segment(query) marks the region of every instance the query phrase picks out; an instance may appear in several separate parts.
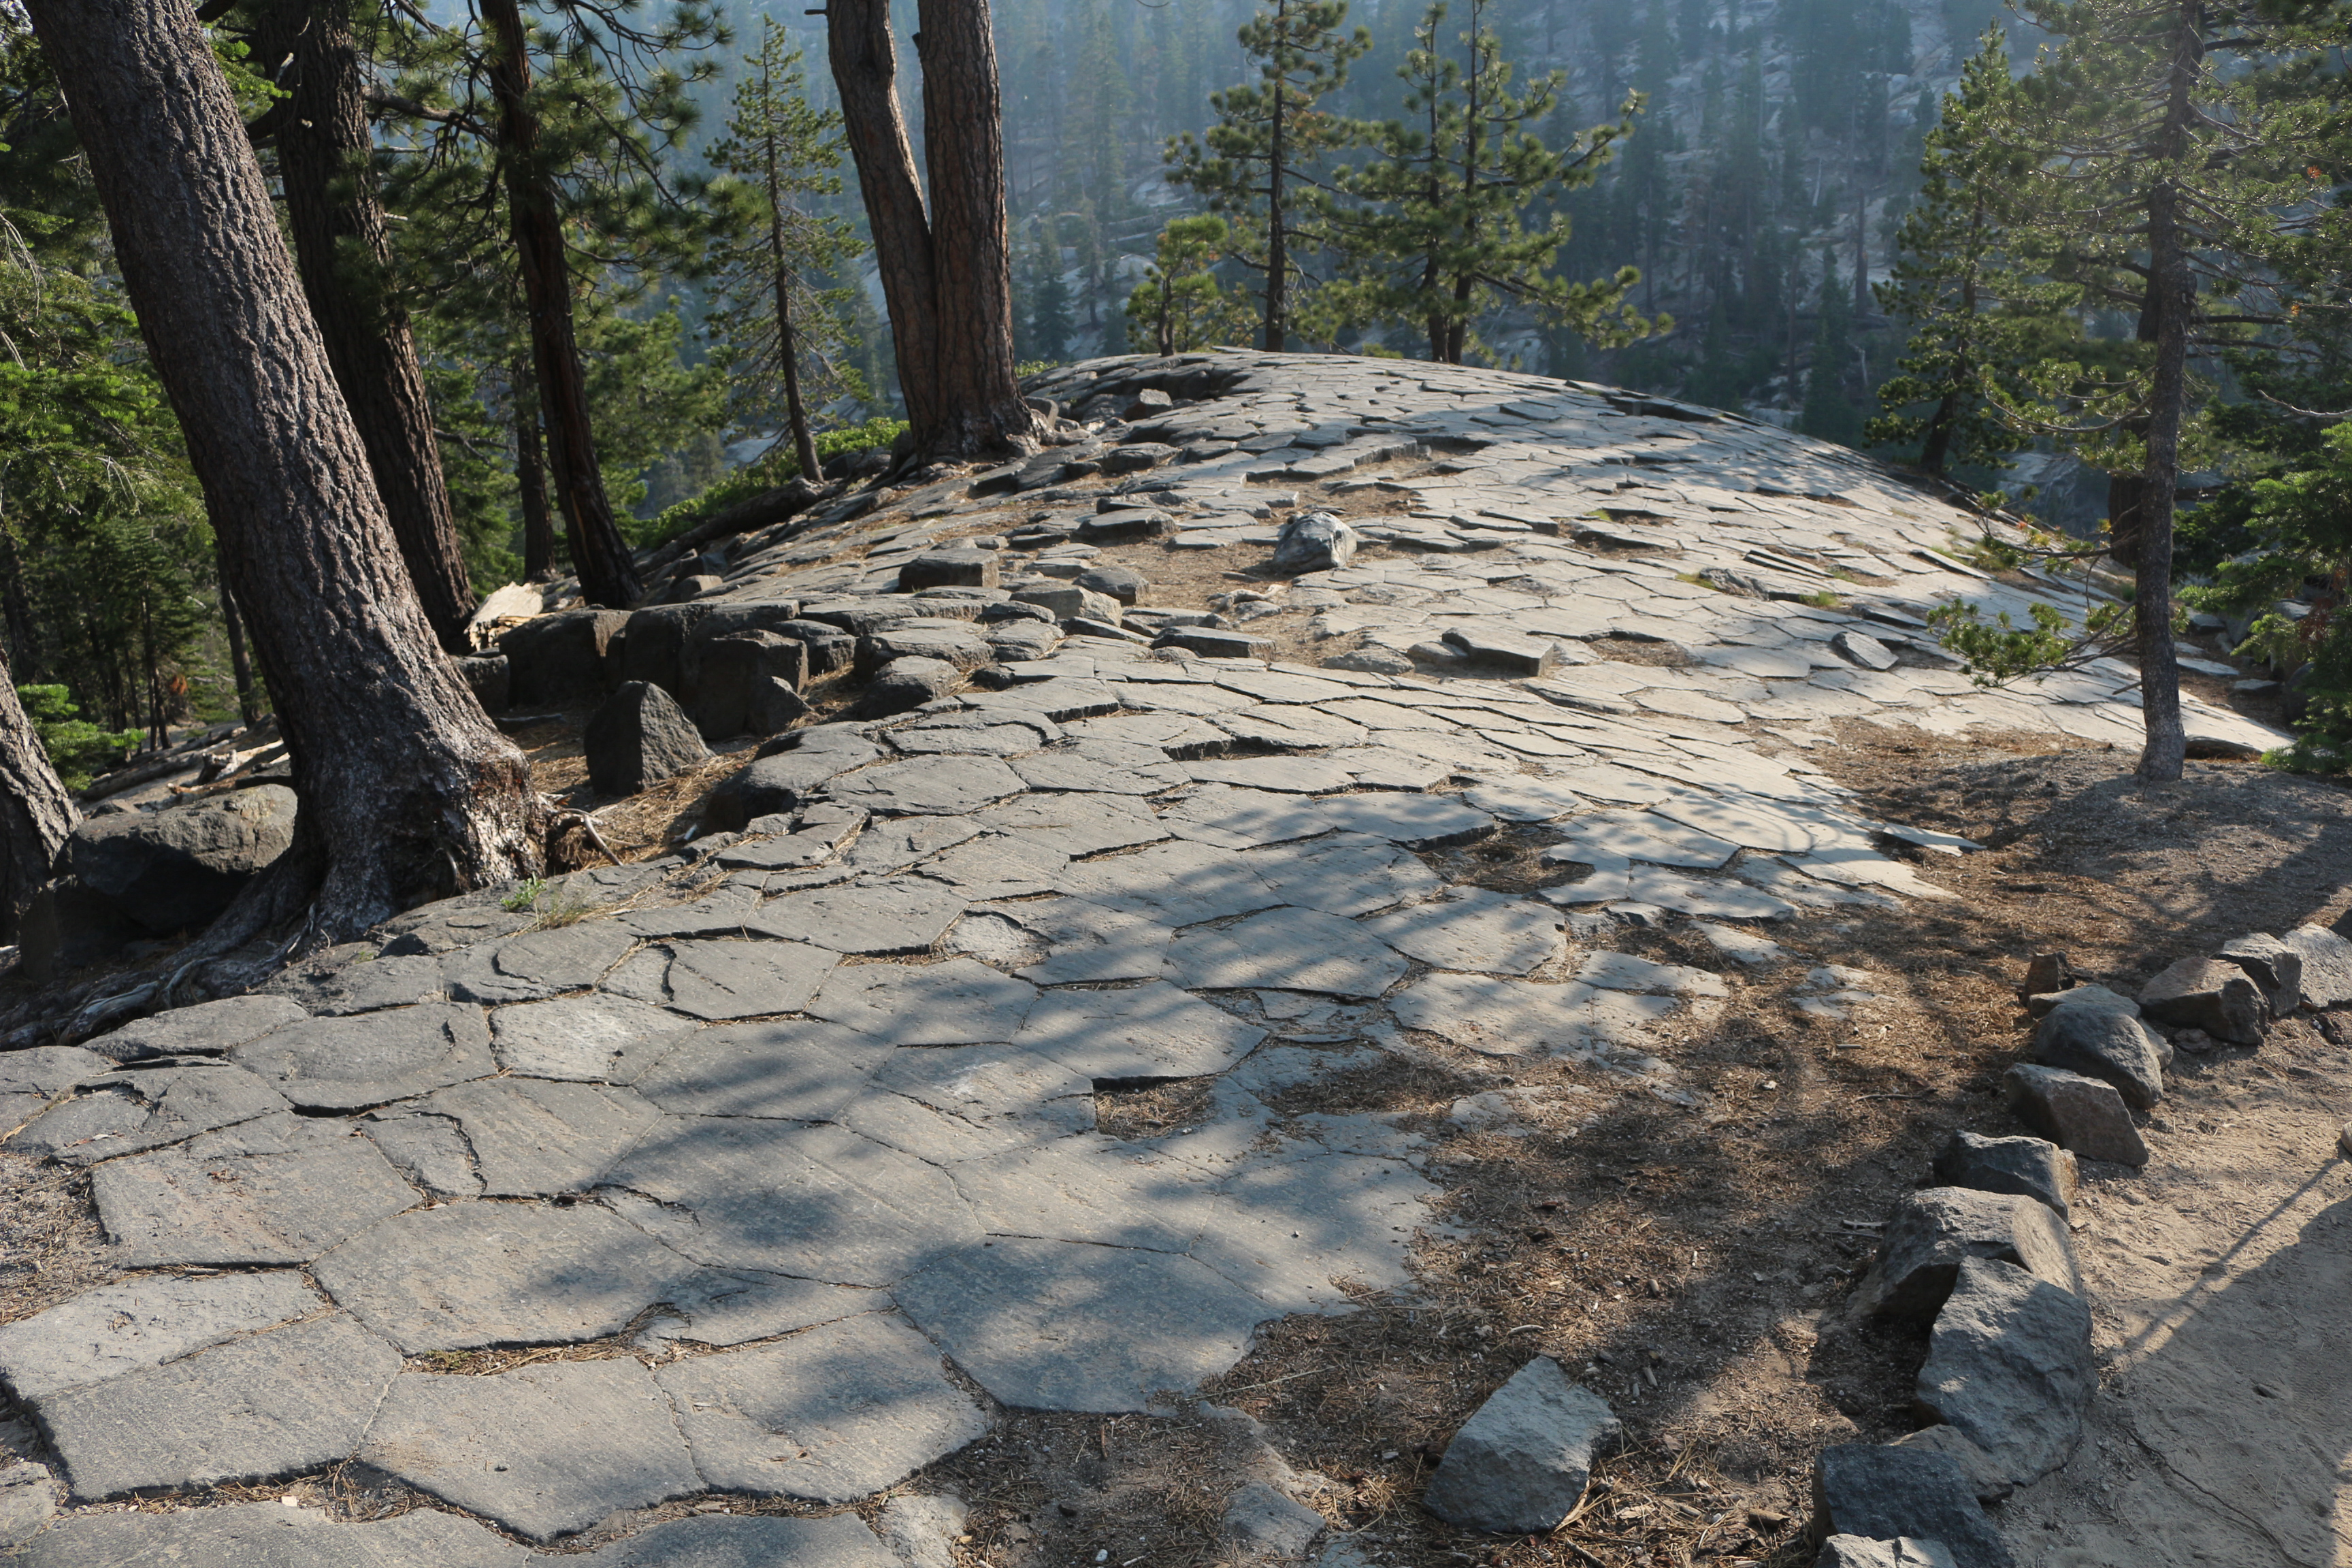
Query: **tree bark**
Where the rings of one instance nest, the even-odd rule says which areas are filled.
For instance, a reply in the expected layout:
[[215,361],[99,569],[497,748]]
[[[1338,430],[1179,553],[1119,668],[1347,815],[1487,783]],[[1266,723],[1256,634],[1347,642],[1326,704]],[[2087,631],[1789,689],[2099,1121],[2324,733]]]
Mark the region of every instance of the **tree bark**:
[[377,194],[359,56],[344,0],[274,0],[256,45],[264,62],[290,61],[279,84],[289,90],[275,132],[281,179],[300,278],[335,376],[367,452],[377,489],[421,604],[443,648],[468,652],[465,630],[478,602],[465,568],[425,384],[404,308],[388,286],[391,252],[388,227]]
[[784,239],[784,211],[776,140],[772,129],[764,138],[763,155],[778,341],[777,350],[785,397],[789,432],[802,476],[814,482],[820,467],[806,414],[800,381],[791,298],[792,273]]
[[509,364],[509,393],[517,461],[518,489],[524,545],[524,574],[526,581],[543,582],[553,576],[553,531],[548,500],[537,388],[527,356],[518,353]]
[[936,357],[936,297],[929,226],[895,81],[896,59],[887,0],[832,0],[827,8],[829,63],[841,98],[845,132],[858,175],[891,331],[895,358],[911,429],[919,442],[943,422],[942,399],[930,370]]
[[519,0],[480,0],[479,12],[493,38],[488,81],[499,113],[499,153],[544,420],[548,466],[584,597],[596,605],[625,609],[643,595],[643,585],[606,494],[596,454],[585,382],[576,345],[569,270],[557,205],[540,160],[538,115],[530,101],[531,72]]
[[68,98],[147,349],[178,418],[219,540],[229,588],[247,614],[255,657],[277,702],[303,806],[293,857],[319,875],[314,931],[341,941],[414,902],[537,870],[544,818],[521,754],[493,728],[434,639],[393,539],[360,439],[335,382],[232,97],[188,0],[31,0],[31,20]]
[[0,942],[15,942],[22,913],[47,880],[58,850],[80,816],[53,768],[16,695],[13,677],[4,658],[0,658]]
[[260,716],[260,707],[240,614],[228,584],[229,571],[217,532],[215,539],[218,577],[217,590],[240,718],[247,726],[256,723]]
[[[1285,353],[1288,328],[1287,298],[1287,237],[1286,195],[1286,82],[1278,68],[1273,79],[1268,148],[1268,240],[1267,272],[1262,343],[1265,353]],[[1278,41],[1286,38],[1287,5],[1277,0],[1276,13]]]

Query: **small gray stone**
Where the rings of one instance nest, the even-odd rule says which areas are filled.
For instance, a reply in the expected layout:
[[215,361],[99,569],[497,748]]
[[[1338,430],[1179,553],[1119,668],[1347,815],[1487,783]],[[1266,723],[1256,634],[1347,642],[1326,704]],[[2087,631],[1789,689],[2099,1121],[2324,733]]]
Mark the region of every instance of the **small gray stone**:
[[2074,1071],[2114,1084],[2127,1104],[2141,1110],[2150,1109],[2164,1098],[2163,1068],[2170,1053],[2167,1043],[2132,1013],[2104,1005],[2066,1002],[2052,1009],[2037,1026],[2032,1047],[2032,1059],[2041,1064]]
[[[224,1054],[233,1047],[307,1016],[304,1009],[287,998],[271,995],[241,995],[158,1014],[86,1042],[88,1050],[114,1062],[130,1063],[155,1057]],[[23,1092],[5,1080],[6,1068],[29,1053],[18,1053],[0,1062],[0,1091]],[[42,1091],[53,1095],[68,1085]]]
[[[355,944],[358,951],[332,950],[341,961],[290,970],[270,984],[310,1013],[320,1016],[342,1016],[446,1000],[440,952],[373,956],[367,944]],[[493,930],[481,934],[493,939],[503,932]],[[272,1027],[294,1020],[279,1019]]]
[[57,1103],[8,1138],[8,1147],[17,1153],[51,1157],[65,1164],[81,1166],[184,1141],[210,1130],[286,1110],[288,1101],[255,1074],[226,1064],[200,1064],[183,1067],[137,1068],[88,1079],[76,1097]]
[[897,585],[899,592],[912,594],[940,586],[997,587],[1000,580],[1001,551],[955,548],[930,552],[908,560],[899,567]]
[[1011,602],[1036,605],[1061,621],[1081,618],[1117,624],[1119,615],[1119,602],[1107,594],[1079,586],[1074,582],[1068,584],[1028,587],[1014,591]]
[[1436,967],[1525,975],[1562,956],[1564,919],[1554,908],[1536,900],[1507,897],[1483,888],[1451,888],[1438,899],[1366,919],[1362,927],[1407,955]]
[[479,1006],[436,1005],[386,1010],[348,1018],[318,1018],[294,1023],[232,1050],[232,1060],[260,1077],[298,1107],[324,1110],[355,1109],[401,1099],[497,1071],[487,1022]]
[[197,1146],[102,1163],[93,1174],[92,1193],[108,1236],[128,1267],[305,1264],[369,1226],[409,1207],[418,1198],[372,1142],[338,1122],[316,1125],[315,1140],[277,1152],[218,1154]]
[[[1120,507],[1081,521],[1075,532],[1080,542],[1097,545],[1130,542],[1168,533],[1172,529],[1172,519],[1164,511],[1148,508]],[[1174,454],[1168,447],[1146,446],[1118,449],[1126,453],[1152,453],[1154,462]]]
[[1928,1357],[1917,1376],[1917,1401],[1926,1413],[1960,1429],[2014,1485],[2025,1486],[2065,1463],[2080,1442],[2084,1410],[2098,1380],[2092,1358],[2090,1310],[2079,1296],[1999,1259],[1964,1258],[1950,1297],[1935,1322]]
[[1552,641],[1515,634],[1501,628],[1473,626],[1450,628],[1443,634],[1444,643],[1476,662],[1502,667],[1516,676],[1533,679],[1549,674],[1559,661],[1559,650]]
[[1106,563],[1081,573],[1074,581],[1076,586],[1110,598],[1122,605],[1134,606],[1150,585],[1148,580],[1134,568],[1114,563]]
[[2110,1083],[2056,1068],[2021,1065],[2011,1068],[2002,1078],[2003,1095],[2011,1110],[2039,1132],[2082,1157],[2138,1166],[2146,1163],[2150,1155],[2118,1092]]
[[1826,1447],[1817,1458],[1814,1479],[1815,1529],[1824,1535],[1845,1534],[1870,1540],[1916,1539],[1937,1542],[1949,1553],[1953,1568],[2014,1568],[2015,1562],[1998,1529],[1980,1509],[1969,1482],[1956,1464],[1944,1455],[1906,1447],[1884,1447],[1856,1443]]
[[2075,1155],[2043,1139],[2030,1137],[1990,1137],[1959,1130],[1953,1134],[1935,1158],[1933,1172],[1938,1184],[1992,1193],[2018,1194],[2037,1199],[2063,1219],[2068,1217],[2079,1180]]
[[285,1507],[274,1501],[166,1512],[130,1511],[80,1514],[59,1521],[35,1539],[24,1560],[26,1568],[526,1568],[528,1552],[478,1524],[436,1510],[418,1509],[387,1520],[362,1523],[340,1523],[320,1509]]
[[901,1494],[887,1500],[879,1512],[879,1532],[904,1568],[956,1568],[956,1539],[966,1532],[970,1511],[961,1499],[948,1495]]
[[619,1510],[643,1508],[703,1489],[665,1397],[646,1368],[632,1357],[541,1363],[490,1376],[402,1375],[394,1384],[358,1457],[362,1464],[535,1541],[544,1542],[587,1529]]
[[1270,638],[1228,630],[1178,626],[1161,633],[1151,643],[1155,648],[1175,648],[1208,658],[1244,658],[1264,660],[1273,657],[1274,644]]
[[1230,1499],[1221,1521],[1222,1533],[1229,1548],[1243,1561],[1285,1560],[1297,1561],[1305,1558],[1327,1530],[1325,1518],[1264,1482],[1253,1482],[1240,1488]]
[[540,1000],[559,994],[589,989],[631,949],[636,938],[631,931],[610,920],[591,920],[509,937],[493,946],[473,950],[444,962],[453,999],[488,1005]]
[[1922,1323],[1931,1321],[1951,1290],[1960,1265],[1968,1258],[1992,1258],[2020,1267],[2072,1293],[2080,1293],[2081,1279],[2064,1222],[2041,1203],[2022,1194],[1937,1186],[1905,1195],[1889,1225],[1875,1264],[1855,1292],[1853,1306],[1857,1313]]
[[239,1339],[169,1363],[47,1396],[37,1402],[42,1420],[64,1464],[76,1500],[94,1501],[145,1489],[177,1489],[295,1475],[341,1460],[356,1447],[401,1363],[397,1353],[345,1317],[337,1315]]
[[1277,532],[1272,563],[1274,571],[1292,575],[1346,567],[1353,558],[1360,536],[1336,514],[1326,510],[1309,510],[1287,519]]
[[1424,1494],[1423,1505],[1442,1519],[1466,1528],[1509,1534],[1549,1534],[1576,1508],[1586,1489],[1592,1463],[1622,1428],[1605,1401],[1571,1382],[1550,1357],[1538,1357],[1528,1363],[1483,1404],[1454,1436]]
[[896,1561],[853,1512],[821,1518],[740,1515],[709,1515],[672,1521],[572,1560],[583,1568],[897,1568]]
[[1013,1044],[1045,1056],[1073,1070],[1103,1079],[1196,1077],[1229,1069],[1265,1037],[1265,1032],[1161,980],[1122,989],[1055,991],[1040,995]]
[[708,1487],[722,1491],[839,1503],[868,1496],[986,1434],[987,1419],[971,1400],[945,1379],[936,1349],[898,1321],[871,1314],[810,1330],[772,1345],[686,1359],[661,1368],[655,1379],[672,1400],[697,1468]]
[[325,1305],[295,1272],[196,1278],[146,1277],[91,1290],[28,1319],[0,1327],[0,1373],[18,1400],[28,1400],[163,1363],[213,1344],[297,1318]]
[[1883,642],[1857,629],[1848,628],[1838,632],[1830,638],[1830,647],[1848,661],[1864,668],[1877,671],[1892,669],[1896,662],[1896,656]]
[[688,715],[699,736],[712,741],[744,733],[765,736],[786,730],[812,710],[800,692],[807,679],[808,648],[804,643],[772,630],[754,629],[698,642],[698,662]]
[[2352,942],[2323,928],[2306,925],[2290,931],[2281,940],[2303,959],[2302,987],[2305,998],[2312,1007],[2323,1009],[2352,1003]]
[[674,698],[660,687],[641,680],[623,684],[592,716],[583,734],[582,744],[591,782],[600,794],[616,796],[630,796],[709,759],[711,755],[701,736]]
[[[811,746],[804,739],[799,746],[758,758],[726,780],[704,799],[705,820],[713,830],[740,830],[753,817],[794,811],[815,797],[830,781],[881,756],[881,748],[861,738],[852,737],[850,744]],[[803,738],[815,731],[793,731]]]
[[672,1311],[654,1320],[637,1341],[651,1350],[680,1342],[721,1348],[770,1339],[866,1313],[888,1311],[894,1303],[885,1291],[769,1275],[708,1272],[672,1287],[666,1304]]
[[2259,1046],[2264,1036],[2267,1021],[2261,990],[2241,967],[2223,959],[2185,958],[2171,964],[2143,987],[2137,999],[2147,1018],[2180,1027],[2199,1028],[2218,1039],[2242,1046]]
[[2303,1003],[2303,957],[2294,946],[2266,933],[2254,933],[2232,939],[2221,948],[2220,956],[2245,971],[2262,991],[2273,1018],[2284,1018],[2294,1014]]

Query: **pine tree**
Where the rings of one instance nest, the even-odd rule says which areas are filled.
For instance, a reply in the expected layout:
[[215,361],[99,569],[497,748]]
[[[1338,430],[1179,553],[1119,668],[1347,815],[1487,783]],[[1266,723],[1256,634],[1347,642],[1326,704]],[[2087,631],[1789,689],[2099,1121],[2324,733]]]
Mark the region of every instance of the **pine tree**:
[[1845,391],[1846,374],[1853,353],[1852,302],[1833,249],[1825,246],[1822,258],[1822,280],[1817,313],[1817,325],[1798,429],[1823,439],[1852,446],[1862,435],[1862,416]]
[[1539,200],[1592,184],[1616,142],[1631,133],[1630,120],[1589,130],[1561,150],[1549,147],[1532,128],[1552,113],[1563,87],[1559,72],[1533,81],[1523,95],[1511,90],[1511,72],[1486,16],[1490,0],[1468,0],[1468,26],[1450,40],[1444,36],[1445,0],[1436,0],[1425,13],[1402,68],[1407,118],[1365,128],[1376,160],[1336,178],[1337,188],[1367,205],[1332,216],[1368,305],[1382,318],[1409,321],[1423,334],[1433,361],[1463,363],[1473,321],[1499,302],[1526,305],[1601,343],[1622,343],[1652,329],[1625,302],[1640,274],[1629,266],[1610,279],[1570,284],[1550,274],[1570,233],[1567,216],[1556,210],[1530,224],[1529,212]]
[[1269,351],[1284,350],[1292,332],[1295,289],[1302,274],[1299,254],[1316,247],[1320,236],[1298,207],[1301,194],[1316,188],[1315,173],[1322,158],[1345,144],[1350,128],[1317,104],[1346,81],[1348,65],[1371,47],[1368,29],[1342,33],[1347,0],[1271,0],[1237,35],[1245,56],[1256,63],[1258,79],[1210,95],[1218,121],[1200,138],[1186,132],[1171,140],[1167,152],[1171,183],[1190,187],[1228,222],[1234,257],[1263,279],[1263,346]]
[[1159,236],[1156,258],[1129,297],[1124,309],[1130,338],[1150,342],[1160,355],[1189,352],[1231,340],[1246,332],[1252,316],[1248,298],[1222,285],[1213,268],[1232,244],[1227,221],[1213,214],[1171,221]]
[[724,138],[707,151],[709,163],[726,177],[709,187],[714,209],[723,216],[720,235],[710,251],[713,308],[709,318],[718,359],[734,381],[732,403],[738,419],[753,424],[782,411],[802,474],[813,477],[820,470],[809,411],[812,391],[826,395],[846,389],[840,357],[847,340],[842,314],[849,290],[817,287],[811,275],[834,273],[863,249],[846,219],[814,212],[812,199],[840,194],[841,124],[839,113],[814,110],[806,100],[801,52],[772,17],[762,17],[760,47],[745,62]]

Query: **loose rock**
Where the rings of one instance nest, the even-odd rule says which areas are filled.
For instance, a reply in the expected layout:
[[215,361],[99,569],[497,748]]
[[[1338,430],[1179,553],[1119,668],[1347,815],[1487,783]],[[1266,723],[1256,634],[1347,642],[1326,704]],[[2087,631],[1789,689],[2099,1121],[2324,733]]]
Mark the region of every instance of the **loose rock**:
[[1917,1376],[1917,1398],[1922,1410],[1956,1427],[1986,1454],[2003,1479],[2022,1487],[2064,1464],[2080,1442],[2084,1409],[2097,1380],[2091,1356],[2091,1310],[2079,1296],[1997,1258],[1970,1258],[1962,1261],[1949,1299],[1935,1322],[1928,1358]]
[[1275,571],[1291,575],[1343,568],[1353,559],[1360,536],[1336,514],[1326,510],[1310,510],[1294,516],[1286,521],[1277,533],[1272,564]]
[[1570,1382],[1554,1360],[1538,1356],[1486,1400],[1454,1437],[1423,1496],[1424,1507],[1453,1524],[1500,1533],[1549,1534],[1583,1497],[1593,1460],[1622,1426],[1605,1401]]
[[1304,1558],[1328,1528],[1324,1517],[1263,1482],[1252,1482],[1237,1489],[1229,1502],[1222,1519],[1222,1532],[1230,1549],[1244,1561],[1284,1560],[1296,1561]]
[[1971,1188],[1985,1192],[2017,1194],[2035,1198],[2063,1218],[2068,1217],[2078,1183],[2078,1168],[2074,1154],[2043,1139],[2028,1137],[1990,1137],[1961,1130],[1954,1133],[1936,1157],[1933,1169],[1937,1181],[1944,1186]]
[[663,689],[640,680],[624,684],[592,717],[583,735],[583,748],[592,783],[601,794],[629,796],[709,759],[711,753],[677,702]]
[[897,584],[901,593],[914,594],[928,588],[945,586],[996,587],[1000,580],[1001,560],[999,552],[964,548],[925,552],[900,565]]
[[2220,956],[2244,970],[2261,990],[2273,1019],[2291,1016],[2302,1004],[2304,961],[2299,951],[2268,933],[2254,933],[2235,938],[2221,948]]
[[1983,1192],[1959,1187],[1937,1187],[1906,1195],[1890,1224],[1876,1263],[1857,1289],[1853,1305],[1857,1313],[1924,1323],[1935,1316],[1952,1289],[1962,1262],[1969,1258],[2001,1258],[2071,1292],[2080,1293],[2080,1276],[2064,1223],[2041,1203],[2021,1194]]
[[2281,940],[2303,959],[2302,987],[2305,1000],[2315,1008],[2326,1008],[2352,1003],[2352,942],[2323,928],[2306,925],[2290,931]]
[[2022,1065],[2011,1068],[2003,1077],[2003,1095],[2011,1111],[2051,1140],[2081,1156],[2136,1166],[2144,1165],[2150,1155],[2117,1090],[2111,1084],[2058,1068]]
[[1944,1455],[1899,1447],[1846,1444],[1823,1449],[1817,1461],[1814,1479],[1815,1528],[1823,1533],[1853,1535],[1870,1540],[1921,1539],[1939,1542],[1950,1554],[1954,1568],[2014,1568],[2014,1560],[1997,1528],[1984,1513],[1961,1469]]
[[954,1542],[966,1531],[970,1510],[961,1499],[946,1495],[901,1494],[884,1503],[879,1515],[879,1534],[905,1568],[955,1568]]
[[2168,1044],[2131,1012],[2094,1003],[2063,1003],[2048,1012],[2037,1027],[2032,1047],[2032,1060],[2113,1083],[2127,1104],[2144,1110],[2163,1100],[2163,1067],[2170,1053]]
[[910,656],[893,659],[879,668],[851,714],[857,719],[879,719],[910,711],[954,691],[964,681],[964,672],[952,663],[936,658]]
[[2241,1046],[2260,1046],[2268,1022],[2260,989],[2240,966],[2222,959],[2189,958],[2175,962],[2142,988],[2138,1000],[2145,1016],[2160,1023],[2201,1029],[2219,1039]]

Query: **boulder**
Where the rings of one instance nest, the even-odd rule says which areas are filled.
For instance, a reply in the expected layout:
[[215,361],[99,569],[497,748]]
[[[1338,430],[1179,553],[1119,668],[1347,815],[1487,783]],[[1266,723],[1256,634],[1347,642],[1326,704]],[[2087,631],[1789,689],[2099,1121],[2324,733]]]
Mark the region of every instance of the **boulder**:
[[2273,1018],[2286,1018],[2302,1005],[2304,961],[2300,952],[2282,940],[2265,933],[2253,933],[2233,939],[2221,948],[2220,957],[2244,971],[2261,991]]
[[146,932],[162,935],[201,926],[219,912],[253,875],[271,863],[290,843],[298,813],[297,795],[286,786],[269,783],[160,811],[116,814],[87,820],[68,838],[58,864],[82,889]]
[[1142,574],[1130,567],[1113,563],[1092,567],[1079,574],[1074,581],[1076,587],[1109,597],[1122,605],[1134,606],[1150,584]]
[[1294,574],[1342,568],[1351,561],[1360,542],[1360,535],[1336,514],[1323,510],[1298,513],[1285,521],[1277,534],[1272,564],[1276,572]]
[[2261,990],[2240,966],[2221,958],[2185,958],[2171,964],[2144,986],[2137,1000],[2145,1016],[2160,1023],[2200,1029],[2219,1039],[2241,1046],[2260,1045],[2268,1021]]
[[1119,412],[1119,417],[1129,422],[1140,421],[1171,411],[1174,405],[1174,400],[1167,391],[1155,388],[1145,388],[1136,393]]
[[1818,1455],[1814,1475],[1815,1531],[1822,1535],[1854,1535],[1868,1540],[1914,1539],[1938,1542],[1948,1553],[1953,1568],[2014,1568],[2014,1561],[1999,1531],[1980,1507],[1964,1473],[1947,1456],[1921,1449],[1856,1443],[1830,1447]]
[[602,693],[608,689],[607,656],[614,639],[634,618],[625,611],[582,609],[537,616],[499,635],[497,646],[509,664],[509,703],[524,709],[552,705]]
[[1462,1527],[1507,1534],[1549,1534],[1572,1511],[1586,1491],[1591,1464],[1604,1445],[1618,1436],[1622,1426],[1604,1400],[1571,1382],[1551,1357],[1533,1359],[1484,1403],[1457,1433],[1424,1491],[1423,1506],[1442,1519]]
[[454,661],[460,675],[486,712],[497,713],[509,707],[511,688],[511,671],[509,659],[502,652],[462,657]]
[[927,618],[877,630],[861,637],[856,646],[854,668],[858,674],[869,679],[892,661],[907,657],[945,662],[966,670],[994,662],[994,656],[978,628],[967,622]]
[[773,631],[751,631],[697,643],[697,669],[689,714],[696,728],[706,739],[716,740],[741,733],[772,734],[787,729],[811,710],[798,693],[805,679],[807,651],[803,643]]
[[1874,1541],[1856,1536],[1840,1534],[1827,1539],[1812,1568],[1953,1568],[1954,1559],[1939,1542],[1904,1537],[1890,1541]]
[[995,588],[1000,581],[1001,559],[997,552],[964,547],[932,552],[919,555],[900,565],[898,579],[898,592],[911,594],[931,588],[951,586]]
[[1082,618],[1116,625],[1119,618],[1119,603],[1109,595],[1074,584],[1025,587],[1012,594],[1013,603],[1031,605],[1045,609],[1057,620]]
[[625,683],[591,718],[582,740],[591,782],[602,795],[630,796],[711,757],[702,737],[675,700],[660,687],[641,680]]
[[936,699],[949,695],[963,682],[964,671],[945,660],[918,657],[901,657],[883,665],[849,716],[865,721],[884,718],[913,710]]
[[1877,1260],[1855,1291],[1855,1312],[1887,1319],[1924,1323],[1935,1317],[1953,1286],[1962,1262],[1970,1258],[1999,1258],[2077,1294],[2082,1283],[2064,1221],[2032,1196],[1940,1186],[1906,1194],[1889,1225]]
[[1832,649],[1856,666],[1874,671],[1893,669],[1897,658],[1884,643],[1862,631],[1850,628],[1836,633],[1830,640]]
[[795,619],[770,628],[802,642],[806,649],[807,672],[811,677],[847,668],[854,662],[857,636],[828,624],[806,619]]
[[2149,1110],[2164,1098],[2163,1068],[2171,1055],[2169,1044],[2145,1025],[2129,1003],[2111,1006],[2100,999],[2113,996],[2095,986],[2059,994],[2070,999],[2051,1009],[2037,1026],[2030,1051],[2032,1061],[2099,1079],[2113,1084],[2129,1106]]
[[2118,1091],[2109,1083],[2060,1068],[2022,1065],[2010,1068],[2001,1080],[2005,1100],[2012,1113],[2046,1137],[2079,1156],[2136,1166],[2145,1165],[2150,1154]]
[[2036,1199],[2063,1219],[2071,1216],[2071,1206],[2078,1184],[2078,1166],[2074,1154],[2040,1137],[1993,1137],[1962,1131],[1954,1133],[1935,1158],[1932,1173],[1943,1186],[2023,1195]]
[[2352,1003],[2352,942],[2321,927],[2305,925],[2290,931],[2281,940],[2303,960],[2301,984],[2305,1000],[2315,1008],[2323,1009]]
[[1929,1354],[1916,1379],[1916,1400],[1923,1413],[1957,1428],[1990,1458],[1997,1474],[2016,1487],[2029,1484],[2065,1463],[2080,1442],[2084,1411],[2097,1381],[2092,1356],[2091,1310],[2080,1296],[1998,1258],[1967,1258],[1931,1334]]
[[1958,1466],[1981,1502],[2000,1501],[2016,1489],[2001,1466],[1955,1426],[1940,1424],[1930,1426],[1895,1440],[1894,1446],[1942,1455]]

